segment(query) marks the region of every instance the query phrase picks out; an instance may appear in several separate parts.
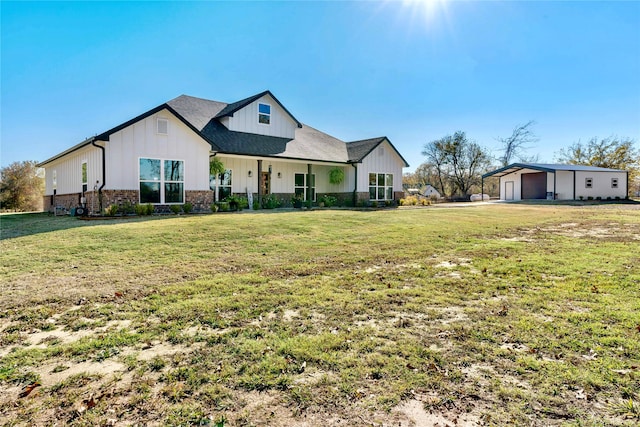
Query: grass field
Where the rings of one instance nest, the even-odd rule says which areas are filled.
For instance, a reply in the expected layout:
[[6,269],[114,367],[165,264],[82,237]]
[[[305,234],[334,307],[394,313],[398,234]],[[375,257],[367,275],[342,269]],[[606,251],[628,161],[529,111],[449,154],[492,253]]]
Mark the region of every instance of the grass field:
[[101,221],[87,221],[36,214],[0,216],[0,423],[7,425],[73,425],[378,426],[568,425],[577,426],[639,425],[640,413],[640,210],[626,205],[584,207],[492,204],[463,208],[430,208],[365,211],[258,212]]

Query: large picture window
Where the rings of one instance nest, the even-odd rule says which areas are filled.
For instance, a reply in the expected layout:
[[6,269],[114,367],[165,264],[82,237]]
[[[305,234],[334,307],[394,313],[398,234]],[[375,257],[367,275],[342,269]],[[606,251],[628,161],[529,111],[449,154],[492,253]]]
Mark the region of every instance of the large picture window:
[[232,170],[228,169],[224,173],[218,174],[216,178],[216,176],[210,175],[210,189],[217,192],[216,196],[216,200],[220,201],[224,199],[232,194]]
[[393,200],[393,174],[371,173],[369,175],[369,192],[370,200]]
[[[295,174],[294,190],[296,196],[304,200],[308,200],[307,183],[307,174],[299,173]],[[314,201],[316,200],[315,175],[316,174],[311,174],[311,200]]]
[[184,162],[177,160],[171,160],[149,159],[141,158],[139,166],[140,192],[140,203],[151,203],[155,204],[166,203],[168,204],[184,202]]

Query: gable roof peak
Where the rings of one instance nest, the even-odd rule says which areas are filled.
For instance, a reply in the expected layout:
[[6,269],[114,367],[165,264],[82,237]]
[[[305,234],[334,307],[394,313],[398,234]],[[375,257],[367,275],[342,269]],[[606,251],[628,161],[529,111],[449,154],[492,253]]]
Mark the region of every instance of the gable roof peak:
[[270,96],[285,112],[296,124],[299,129],[302,125],[284,106],[269,90],[265,90],[265,91],[233,103],[229,104],[214,117],[219,119],[219,118],[231,116],[237,111],[243,108],[266,95]]

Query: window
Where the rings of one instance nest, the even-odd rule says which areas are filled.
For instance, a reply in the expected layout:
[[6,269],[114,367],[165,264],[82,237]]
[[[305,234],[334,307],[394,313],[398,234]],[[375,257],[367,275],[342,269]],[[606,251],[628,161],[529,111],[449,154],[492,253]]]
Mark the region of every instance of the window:
[[167,135],[168,133],[168,120],[163,118],[158,118],[157,121],[157,133],[160,134]]
[[184,165],[183,161],[173,160],[147,159],[141,158],[139,167],[140,191],[140,203],[183,203],[184,199]]
[[87,190],[88,177],[87,176],[87,163],[88,162],[84,161],[81,166],[82,186],[82,193],[85,193]]
[[593,178],[585,178],[585,188],[592,188],[593,184]]
[[369,192],[370,200],[393,200],[393,174],[369,173]]
[[210,189],[214,191],[217,189],[216,200],[220,201],[224,199],[232,194],[232,170],[227,169],[224,173],[217,176],[210,175]]
[[[307,185],[307,174],[301,173],[296,173],[295,178],[294,187],[295,195],[304,199],[304,200],[308,200]],[[315,175],[316,174],[311,174],[311,200],[314,201],[316,200]]]
[[258,121],[259,123],[269,125],[270,123],[271,110],[271,106],[268,104],[259,103],[258,106]]
[[54,170],[52,172],[52,188],[53,190],[57,190],[57,172],[58,171]]
[[611,188],[618,188],[618,178],[612,178],[611,181]]

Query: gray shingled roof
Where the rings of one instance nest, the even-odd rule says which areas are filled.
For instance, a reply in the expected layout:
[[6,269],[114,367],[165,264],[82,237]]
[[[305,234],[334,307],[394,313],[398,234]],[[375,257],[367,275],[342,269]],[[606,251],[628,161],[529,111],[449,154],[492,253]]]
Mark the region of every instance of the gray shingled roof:
[[387,138],[384,137],[375,138],[369,139],[350,142],[347,144],[347,148],[349,156],[349,161],[359,162],[378,146],[378,145]]
[[[382,137],[346,143],[334,137],[297,121],[268,90],[261,93],[231,104],[183,95],[173,99],[80,144],[41,163],[43,165],[94,141],[108,141],[110,135],[160,111],[167,109],[186,125],[208,142],[214,151],[222,153],[255,156],[262,156],[336,163],[356,163],[361,161],[379,144],[388,138]],[[292,139],[232,131],[224,126],[218,119],[230,115],[266,94],[270,95],[291,117],[298,126]],[[397,150],[391,145],[407,167],[408,165]]]
[[185,95],[180,96],[165,103],[168,105],[196,128],[200,131],[208,124],[212,117],[214,117],[224,110],[228,105],[224,103]]
[[407,162],[389,140],[387,137],[379,137],[370,139],[347,142],[347,148],[349,155],[349,162],[360,162],[381,143],[386,140],[392,148],[396,151],[397,155],[401,158],[407,168],[409,165]]

